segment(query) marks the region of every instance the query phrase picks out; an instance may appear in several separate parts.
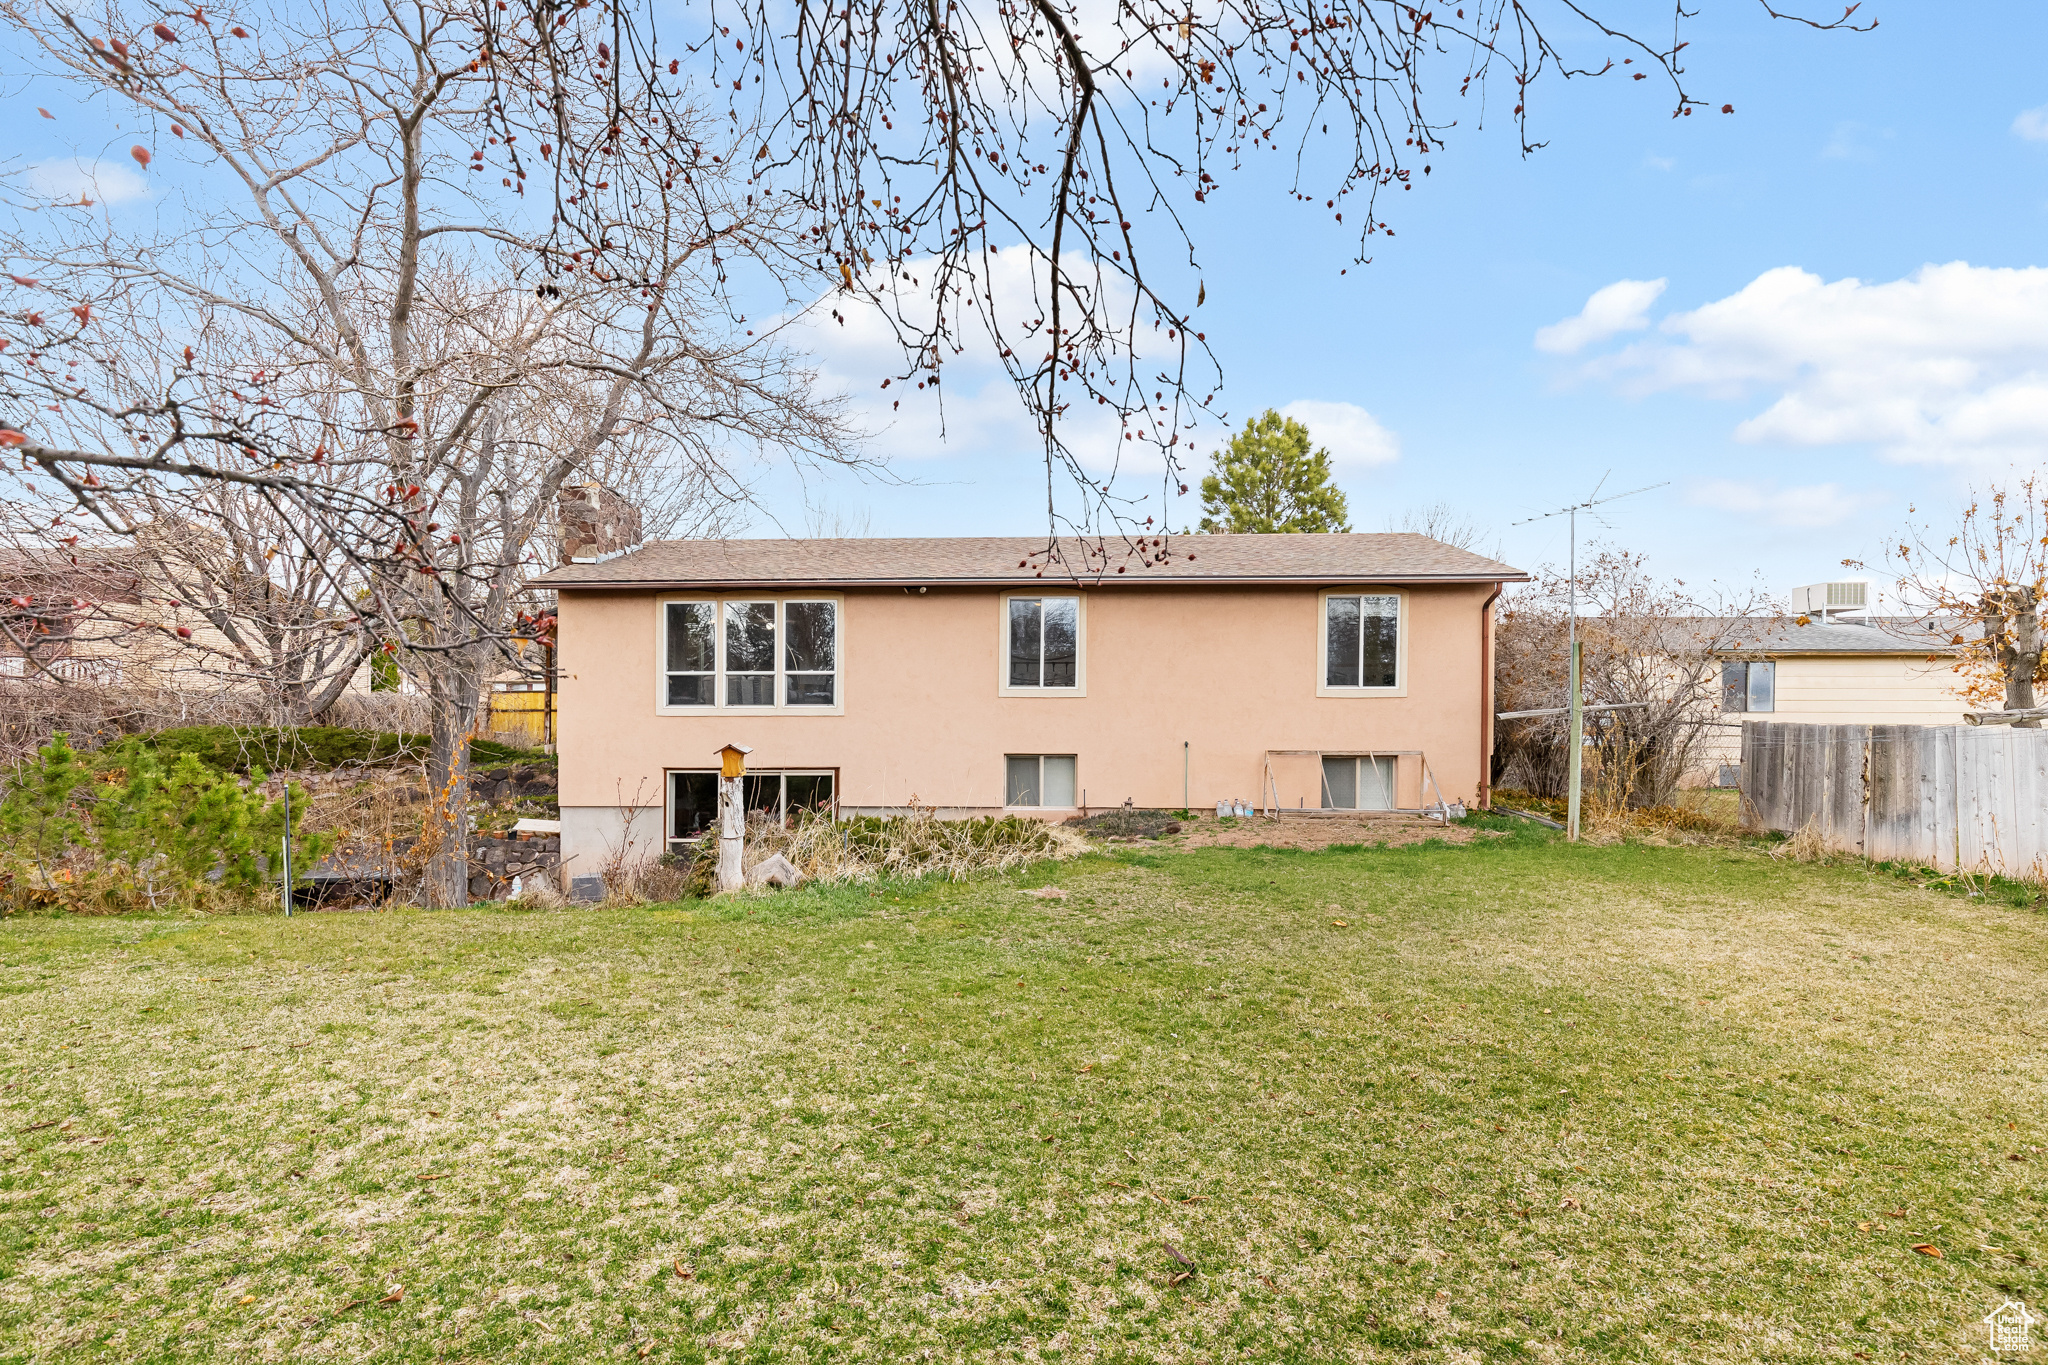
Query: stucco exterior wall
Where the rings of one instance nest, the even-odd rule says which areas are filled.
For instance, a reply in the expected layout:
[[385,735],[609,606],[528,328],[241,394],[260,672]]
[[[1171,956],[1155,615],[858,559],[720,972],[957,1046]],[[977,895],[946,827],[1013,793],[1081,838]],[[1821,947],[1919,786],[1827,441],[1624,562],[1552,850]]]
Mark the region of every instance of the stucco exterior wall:
[[[1925,655],[1776,656],[1776,703],[1773,711],[1749,717],[1740,713],[1719,715],[1722,721],[1754,720],[1826,724],[1877,724],[1958,725],[1968,707],[1956,691],[1958,677],[1949,661],[1929,663]],[[1716,726],[1701,758],[1706,769],[1739,762],[1741,733],[1735,725]]]
[[[559,604],[559,747],[566,856],[571,828],[609,823],[571,813],[571,808],[661,805],[666,769],[715,767],[714,750],[728,742],[751,746],[750,769],[834,769],[841,809],[897,809],[913,801],[962,813],[1002,809],[1007,754],[1073,754],[1088,805],[1178,808],[1185,797],[1199,808],[1227,797],[1257,801],[1268,750],[1419,753],[1398,765],[1398,804],[1423,804],[1423,760],[1446,799],[1474,800],[1482,777],[1482,607],[1492,584],[1401,588],[1406,616],[1405,695],[1318,696],[1321,591],[1373,584],[1283,588],[1131,587],[1084,592],[1084,696],[1000,696],[1003,595],[994,589],[858,590],[843,593],[841,714],[723,711],[662,714],[658,705],[658,603],[677,594],[563,589]],[[1320,805],[1319,764],[1312,758],[1275,755],[1273,767],[1283,806]]]

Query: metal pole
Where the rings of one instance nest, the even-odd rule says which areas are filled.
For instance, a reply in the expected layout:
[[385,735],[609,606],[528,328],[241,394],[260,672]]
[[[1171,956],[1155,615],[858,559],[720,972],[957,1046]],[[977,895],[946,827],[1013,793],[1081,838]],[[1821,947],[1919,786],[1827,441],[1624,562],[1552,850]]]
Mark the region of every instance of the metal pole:
[[1190,791],[1189,778],[1189,742],[1184,740],[1184,776],[1183,811],[1190,811],[1189,800]]
[[292,891],[293,877],[291,863],[291,818],[289,778],[284,786],[283,806],[284,814],[284,830],[281,842],[282,850],[282,879],[281,896],[283,912],[287,918],[292,914]]
[[1568,839],[1575,842],[1580,835],[1581,775],[1583,744],[1583,716],[1581,686],[1581,644],[1574,639],[1571,644],[1569,676],[1570,752],[1568,806]]

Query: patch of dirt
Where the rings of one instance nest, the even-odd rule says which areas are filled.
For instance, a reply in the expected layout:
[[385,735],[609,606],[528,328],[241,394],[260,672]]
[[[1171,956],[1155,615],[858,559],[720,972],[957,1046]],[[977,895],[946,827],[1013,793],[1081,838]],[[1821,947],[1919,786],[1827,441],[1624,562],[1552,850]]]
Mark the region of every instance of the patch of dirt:
[[1479,839],[1502,837],[1496,832],[1439,823],[1431,818],[1399,813],[1318,813],[1282,812],[1275,818],[1259,816],[1220,819],[1206,812],[1183,824],[1183,833],[1171,841],[1186,847],[1267,847],[1315,851],[1335,845],[1354,844],[1400,846],[1435,839],[1460,845]]

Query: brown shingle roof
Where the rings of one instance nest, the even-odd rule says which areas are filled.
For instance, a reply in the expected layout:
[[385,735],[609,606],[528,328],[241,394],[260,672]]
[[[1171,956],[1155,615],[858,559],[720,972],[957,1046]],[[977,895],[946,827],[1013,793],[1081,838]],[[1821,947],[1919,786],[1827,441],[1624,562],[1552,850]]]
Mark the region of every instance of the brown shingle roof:
[[656,541],[603,563],[565,565],[534,581],[534,586],[556,588],[817,586],[1012,585],[1075,577],[1106,585],[1175,583],[1468,582],[1523,581],[1528,575],[1503,563],[1411,533],[1184,535],[1165,540],[1166,563],[1147,565],[1120,540],[1107,540],[1108,557],[1089,565],[1082,540],[1059,541],[1063,563],[1046,564],[1045,539],[1016,537],[703,540]]

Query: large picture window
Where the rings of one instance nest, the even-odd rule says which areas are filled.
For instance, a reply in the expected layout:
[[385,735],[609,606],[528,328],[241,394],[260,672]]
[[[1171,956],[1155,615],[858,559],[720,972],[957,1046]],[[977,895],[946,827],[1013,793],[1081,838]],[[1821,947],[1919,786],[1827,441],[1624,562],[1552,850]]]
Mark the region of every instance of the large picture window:
[[1078,691],[1080,684],[1081,600],[1074,596],[1019,596],[1008,597],[1004,680],[1008,689]]
[[1327,689],[1393,689],[1401,686],[1400,638],[1400,597],[1395,594],[1332,594],[1325,596],[1323,683]]
[[835,600],[709,599],[665,602],[662,617],[664,674],[661,691],[663,706],[671,708],[835,708],[839,703],[839,603]]

